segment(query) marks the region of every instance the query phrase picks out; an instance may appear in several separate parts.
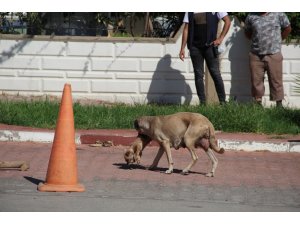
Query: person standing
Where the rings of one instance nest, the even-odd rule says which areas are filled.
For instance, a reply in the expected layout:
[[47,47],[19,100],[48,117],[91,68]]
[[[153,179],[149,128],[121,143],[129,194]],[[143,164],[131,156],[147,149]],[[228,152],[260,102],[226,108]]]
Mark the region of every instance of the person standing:
[[[185,14],[183,21],[184,25],[181,47],[179,55],[180,59],[184,62],[185,54],[185,47],[188,47],[194,70],[196,91],[200,101],[200,104],[206,104],[206,99],[203,79],[204,75],[204,59],[207,65],[207,66],[215,85],[220,104],[225,103],[226,97],[223,80],[220,71],[219,66],[218,51],[217,47],[221,44],[230,27],[231,22],[227,12],[190,12]],[[221,33],[219,37],[217,37],[218,23],[221,18],[225,22]]]
[[264,77],[266,71],[267,73],[270,90],[270,101],[276,101],[276,106],[282,107],[282,101],[284,98],[284,93],[282,73],[282,67],[283,57],[281,51],[281,42],[288,36],[291,31],[291,25],[285,13],[279,12],[263,12],[261,13],[251,13],[246,17],[245,24],[245,33],[247,38],[251,40],[251,49],[249,54],[249,58],[251,77],[251,83],[252,97],[254,98],[255,102],[261,105],[265,90],[264,83]]

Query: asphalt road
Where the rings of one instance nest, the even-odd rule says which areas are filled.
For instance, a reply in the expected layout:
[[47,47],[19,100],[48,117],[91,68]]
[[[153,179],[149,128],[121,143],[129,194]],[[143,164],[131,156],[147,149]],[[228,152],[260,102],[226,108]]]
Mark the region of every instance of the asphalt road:
[[299,190],[284,190],[277,188],[220,187],[213,187],[193,185],[192,184],[173,186],[160,185],[143,181],[136,182],[111,180],[107,181],[101,181],[101,180],[84,183],[88,191],[81,193],[43,193],[36,191],[36,186],[24,178],[24,180],[6,179],[1,178],[0,190],[1,211],[14,212],[110,212],[283,212],[294,211],[299,212],[300,208],[300,201]]

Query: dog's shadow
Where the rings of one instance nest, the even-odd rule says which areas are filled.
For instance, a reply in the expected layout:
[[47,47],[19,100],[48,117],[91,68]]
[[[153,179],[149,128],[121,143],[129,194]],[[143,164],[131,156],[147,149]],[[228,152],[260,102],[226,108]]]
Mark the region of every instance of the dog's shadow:
[[135,164],[128,165],[127,163],[114,163],[113,165],[118,167],[119,169],[126,170],[140,169],[141,170],[147,170],[147,167],[141,165]]
[[[125,163],[114,163],[113,165],[118,167],[119,169],[126,170],[133,170],[137,169],[142,170],[147,170],[155,172],[164,173],[168,168],[161,167],[157,167],[153,170],[149,170],[148,167],[142,165],[134,164],[129,165]],[[206,173],[201,172],[189,171],[189,173],[187,174],[182,174],[182,170],[177,169],[173,169],[173,173],[184,175],[195,174],[206,175]]]

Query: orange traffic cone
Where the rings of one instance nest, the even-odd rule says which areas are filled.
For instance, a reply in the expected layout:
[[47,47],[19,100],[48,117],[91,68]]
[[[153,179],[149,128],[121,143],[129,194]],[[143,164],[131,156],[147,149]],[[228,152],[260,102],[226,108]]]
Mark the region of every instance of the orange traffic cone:
[[38,190],[41,191],[66,192],[82,192],[85,190],[83,185],[77,183],[77,164],[76,153],[75,138],[74,119],[72,101],[71,88],[71,84],[65,84],[64,88],[56,127],[55,134],[50,157],[47,171],[46,182],[38,184]]

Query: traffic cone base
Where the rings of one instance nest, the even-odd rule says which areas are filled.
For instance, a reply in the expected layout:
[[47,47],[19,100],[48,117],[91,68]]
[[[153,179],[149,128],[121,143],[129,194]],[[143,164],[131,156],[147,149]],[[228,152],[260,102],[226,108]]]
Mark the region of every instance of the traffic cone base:
[[84,186],[80,184],[70,185],[62,185],[56,184],[40,183],[38,186],[38,190],[42,192],[84,192],[85,190]]

